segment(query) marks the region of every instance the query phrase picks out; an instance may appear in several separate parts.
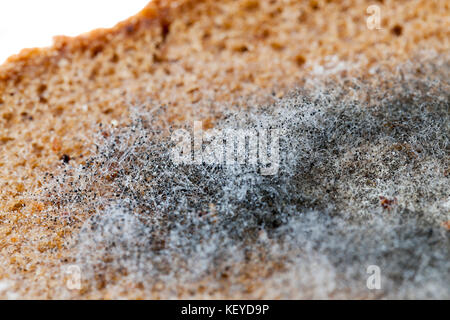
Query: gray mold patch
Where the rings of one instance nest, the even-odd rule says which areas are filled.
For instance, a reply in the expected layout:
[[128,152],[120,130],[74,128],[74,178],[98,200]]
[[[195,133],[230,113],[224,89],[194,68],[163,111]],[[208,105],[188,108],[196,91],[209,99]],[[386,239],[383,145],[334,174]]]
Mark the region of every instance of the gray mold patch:
[[[174,146],[169,137],[172,129],[158,127],[158,115],[138,108],[130,125],[100,135],[96,152],[83,167],[68,169],[51,183],[48,190],[56,212],[69,211],[69,221],[81,213],[90,214],[71,243],[91,289],[105,286],[120,287],[124,282],[138,283],[148,290],[164,282],[165,297],[194,296],[179,291],[179,285],[195,288],[200,281],[210,292],[219,292],[226,297],[303,298],[450,298],[450,237],[441,223],[450,220],[449,87],[448,83],[449,63],[444,58],[403,67],[399,74],[380,73],[375,80],[343,79],[322,82],[313,89],[299,89],[270,105],[230,111],[215,128],[265,129],[280,128],[280,169],[275,176],[260,175],[259,168],[245,165],[174,165],[169,154]],[[380,290],[369,290],[366,285],[368,265],[379,265],[382,278]],[[252,284],[252,292],[246,291],[246,282]]]

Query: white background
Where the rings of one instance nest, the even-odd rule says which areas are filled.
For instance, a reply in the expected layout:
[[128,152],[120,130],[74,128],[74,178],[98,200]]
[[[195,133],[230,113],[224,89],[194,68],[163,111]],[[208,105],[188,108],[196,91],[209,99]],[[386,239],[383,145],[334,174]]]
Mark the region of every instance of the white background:
[[0,64],[4,62],[6,58],[24,48],[48,46],[52,44],[52,36],[59,35],[74,36],[98,28],[107,28],[139,12],[151,0],[0,0]]

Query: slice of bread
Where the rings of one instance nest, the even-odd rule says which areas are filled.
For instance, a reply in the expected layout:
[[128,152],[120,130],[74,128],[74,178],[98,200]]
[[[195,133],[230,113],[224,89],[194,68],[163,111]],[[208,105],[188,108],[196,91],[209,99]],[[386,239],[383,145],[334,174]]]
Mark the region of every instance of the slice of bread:
[[[449,1],[375,1],[380,14],[380,29],[369,28],[367,20],[374,12],[367,9],[374,1],[273,1],[155,0],[135,16],[108,30],[96,30],[74,38],[56,37],[53,47],[41,49],[27,49],[9,59],[0,69],[0,179],[2,200],[0,204],[0,278],[9,288],[0,292],[0,297],[7,297],[14,292],[20,297],[32,298],[91,297],[113,298],[118,296],[105,286],[73,293],[64,291],[60,275],[61,265],[70,264],[73,257],[67,243],[76,229],[66,222],[49,216],[46,210],[47,203],[36,200],[47,180],[67,163],[73,165],[82,164],[92,154],[94,137],[100,125],[120,125],[128,123],[130,105],[166,106],[160,121],[176,126],[201,119],[211,128],[230,106],[254,96],[262,102],[270,102],[272,97],[281,98],[293,88],[302,86],[312,79],[335,76],[366,79],[372,77],[376,67],[382,66],[395,71],[395,67],[423,50],[431,50],[437,55],[448,53],[450,34]],[[159,297],[157,286],[155,293],[144,290],[139,282],[121,288],[124,297]],[[230,298],[231,290],[222,294],[219,287],[215,295]],[[196,296],[200,292],[185,293],[183,297]],[[249,297],[253,297],[250,284],[246,289]]]

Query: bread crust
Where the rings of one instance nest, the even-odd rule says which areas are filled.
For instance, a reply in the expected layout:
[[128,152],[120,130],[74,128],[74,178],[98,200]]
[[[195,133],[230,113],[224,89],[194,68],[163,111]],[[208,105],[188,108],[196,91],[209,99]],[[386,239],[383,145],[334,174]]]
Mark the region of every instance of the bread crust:
[[[0,278],[23,279],[14,285],[23,297],[60,298],[59,281],[50,275],[63,263],[70,262],[71,257],[66,242],[75,228],[65,226],[63,222],[48,218],[45,214],[46,203],[34,199],[40,193],[45,175],[61,172],[61,160],[67,154],[72,164],[82,164],[92,149],[94,136],[101,124],[126,121],[130,104],[163,105],[167,107],[163,117],[166,123],[177,125],[200,118],[212,126],[229,105],[239,102],[244,105],[247,97],[282,96],[289,90],[317,77],[349,76],[370,78],[373,70],[382,65],[393,68],[421,50],[431,48],[438,53],[448,53],[450,35],[448,17],[449,7],[445,0],[387,2],[381,7],[385,18],[382,31],[368,31],[365,22],[365,10],[373,1],[293,1],[284,3],[273,1],[156,0],[149,3],[141,12],[109,29],[100,29],[75,37],[56,37],[52,47],[27,49],[9,58],[0,68],[0,182],[2,202],[0,208]],[[40,285],[34,283],[37,272],[42,269],[45,274]],[[81,291],[77,297],[97,297]],[[111,293],[100,290],[106,298]],[[426,11],[431,18],[422,15]]]
[[156,25],[164,27],[168,25],[173,8],[189,3],[197,2],[194,0],[156,0],[150,2],[137,14],[123,21],[118,23],[113,28],[100,28],[87,32],[75,37],[62,36],[55,36],[53,46],[42,48],[25,48],[17,54],[10,56],[0,67],[0,81],[5,81],[17,79],[22,74],[27,72],[27,69],[48,64],[50,61],[56,62],[67,54],[79,51],[91,50],[106,44],[115,36],[119,34],[129,36],[137,30],[143,28],[150,28]]

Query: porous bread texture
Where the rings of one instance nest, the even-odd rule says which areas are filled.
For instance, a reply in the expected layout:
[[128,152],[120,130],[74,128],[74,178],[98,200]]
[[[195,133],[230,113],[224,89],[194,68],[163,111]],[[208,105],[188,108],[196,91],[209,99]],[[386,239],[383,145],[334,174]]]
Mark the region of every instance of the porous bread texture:
[[[69,155],[72,163],[83,163],[91,149],[98,123],[110,123],[113,118],[124,124],[128,121],[128,106],[138,103],[167,106],[160,123],[179,125],[195,118],[204,120],[210,127],[231,106],[242,97],[257,93],[259,100],[265,100],[268,94],[282,95],[295,85],[300,85],[319,71],[316,66],[330,66],[336,73],[330,55],[346,63],[344,73],[367,76],[370,69],[379,64],[396,65],[418,50],[432,48],[439,53],[449,49],[449,6],[447,1],[379,1],[382,17],[381,30],[367,30],[365,9],[373,3],[366,1],[153,1],[142,12],[110,30],[100,30],[75,38],[59,37],[52,48],[27,50],[12,58],[0,68],[0,177],[1,181],[0,252],[0,280],[10,283],[10,288],[0,293],[5,297],[19,287],[21,297],[53,298],[61,285],[57,271],[62,263],[69,263],[74,257],[64,244],[72,232],[71,226],[65,228],[65,223],[46,214],[46,203],[33,200],[42,190],[43,177],[56,171],[61,165],[60,156]],[[96,296],[108,298],[112,293],[104,291]],[[82,292],[81,296],[89,296],[89,292]]]
[[[45,200],[50,202],[48,213],[80,232],[68,242],[75,264],[81,268],[86,292],[98,297],[104,289],[115,299],[126,295],[127,284],[138,286],[131,294],[155,298],[206,297],[275,298],[450,298],[450,233],[441,228],[441,223],[449,220],[450,180],[449,174],[450,98],[447,77],[450,69],[449,58],[435,57],[431,60],[420,60],[411,65],[400,66],[403,76],[382,72],[370,81],[341,80],[316,83],[316,88],[297,90],[268,106],[257,105],[244,111],[241,106],[231,108],[225,118],[217,123],[216,130],[259,130],[277,129],[279,133],[280,169],[273,175],[262,175],[257,166],[249,164],[237,165],[176,164],[170,156],[175,144],[157,123],[164,110],[157,112],[135,109],[132,124],[119,129],[107,128],[99,133],[98,149],[82,167],[66,166],[43,187]],[[371,291],[366,288],[367,268],[370,264],[380,266],[382,278],[382,290]],[[353,90],[368,92],[375,103],[353,94]],[[210,142],[213,148],[223,144],[219,137]]]

